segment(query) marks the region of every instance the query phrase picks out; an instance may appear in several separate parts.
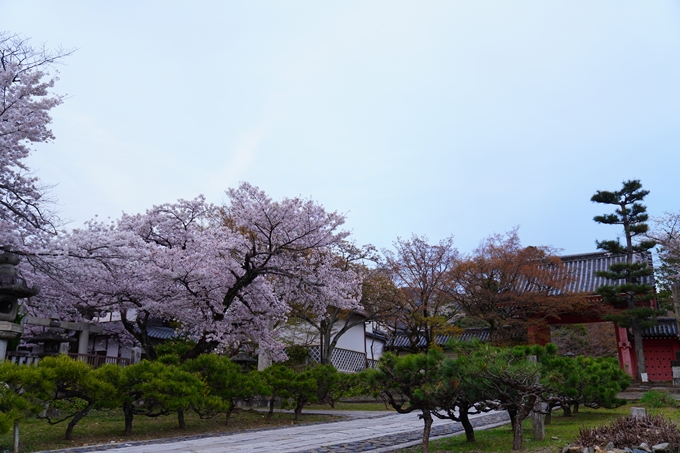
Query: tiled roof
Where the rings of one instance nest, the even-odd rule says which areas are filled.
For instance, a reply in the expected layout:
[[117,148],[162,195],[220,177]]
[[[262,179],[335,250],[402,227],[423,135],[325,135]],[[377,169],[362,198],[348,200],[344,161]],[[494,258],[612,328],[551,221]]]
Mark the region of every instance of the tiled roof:
[[[659,318],[656,325],[643,330],[642,335],[645,338],[678,338],[678,328],[675,318]],[[485,342],[489,340],[489,328],[469,328],[459,335],[454,335],[450,336],[440,335],[436,336],[435,343],[439,346],[444,346],[450,339],[454,338],[460,341],[469,341],[473,339],[478,339]],[[405,349],[410,348],[410,343],[407,336],[403,334],[398,334],[387,340],[386,347],[392,349]],[[423,348],[425,341],[421,337],[418,346]]]
[[657,318],[657,324],[649,328],[643,330],[642,335],[645,338],[656,338],[660,337],[667,338],[677,338],[678,334],[678,330],[677,323],[675,318]]
[[382,340],[386,340],[387,336],[384,332],[377,330],[376,330],[372,332],[368,331],[365,332],[366,336],[372,338]]
[[175,337],[175,329],[168,327],[152,326],[148,326],[147,330],[149,337],[154,339],[165,340],[171,339]]
[[[458,335],[435,335],[435,343],[439,346],[443,346],[450,341],[448,340],[455,339],[461,341],[469,341],[476,338],[482,341],[487,341],[489,338],[489,328],[470,328]],[[407,336],[403,334],[398,334],[388,339],[386,346],[388,348],[399,349],[410,348],[411,345]],[[425,338],[419,338],[418,347],[425,347]]]
[[[597,252],[595,253],[581,254],[564,256],[560,257],[569,272],[574,278],[565,290],[568,292],[594,294],[599,286],[613,283],[605,278],[595,276],[595,271],[604,271],[609,270],[609,266],[614,263],[625,262],[625,255],[616,255],[606,252]],[[647,252],[634,256],[634,262],[646,261],[649,267],[653,267],[652,258],[651,253]],[[653,276],[644,277],[643,283],[654,285]]]

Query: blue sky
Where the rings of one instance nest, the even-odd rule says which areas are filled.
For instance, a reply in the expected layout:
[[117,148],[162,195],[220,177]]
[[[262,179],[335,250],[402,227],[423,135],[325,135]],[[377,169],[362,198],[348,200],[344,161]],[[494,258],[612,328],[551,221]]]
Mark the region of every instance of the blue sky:
[[155,204],[203,194],[212,202],[223,202],[225,189],[247,180],[276,198],[303,195],[345,214],[356,241],[388,248],[397,236],[427,235],[432,242],[452,234],[460,251],[469,253],[483,237],[518,226],[525,245],[552,245],[570,253],[593,252],[595,239],[608,239],[620,234],[616,227],[596,225],[591,218],[610,209],[589,202],[595,190],[617,190],[624,179],[639,179],[650,192],[646,203],[651,215],[680,210],[678,183],[680,172],[680,4],[670,1],[464,1],[331,1],[118,1],[114,2],[1,0],[0,9],[4,29],[33,38],[33,43],[78,48],[61,69],[56,91],[70,96],[53,114],[54,142],[38,146],[29,163],[43,182],[52,183],[60,212],[76,226],[95,215],[117,217],[123,212],[140,212]]

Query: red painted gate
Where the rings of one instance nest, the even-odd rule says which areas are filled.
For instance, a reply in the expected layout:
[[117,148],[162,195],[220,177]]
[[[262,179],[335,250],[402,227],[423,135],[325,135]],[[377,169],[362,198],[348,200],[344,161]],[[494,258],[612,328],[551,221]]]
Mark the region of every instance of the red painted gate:
[[662,381],[672,381],[672,374],[670,362],[676,359],[675,351],[680,349],[677,339],[659,339],[645,338],[643,342],[645,354],[645,363],[649,381],[657,382]]

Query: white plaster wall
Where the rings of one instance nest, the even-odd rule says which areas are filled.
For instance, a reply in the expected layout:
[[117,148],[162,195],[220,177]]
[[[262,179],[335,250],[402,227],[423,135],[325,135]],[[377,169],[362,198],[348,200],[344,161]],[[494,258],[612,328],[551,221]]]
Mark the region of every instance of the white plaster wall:
[[384,342],[381,340],[373,338],[366,336],[366,350],[368,359],[378,360],[383,354],[384,350]]
[[117,341],[113,340],[112,340],[108,342],[106,355],[109,357],[118,357],[119,345]]
[[[340,348],[359,352],[364,353],[365,349],[364,348],[364,323],[360,323],[349,330],[344,334],[339,339],[336,347]],[[342,321],[338,324],[342,325]]]
[[303,321],[291,320],[291,321],[278,327],[277,332],[280,340],[287,344],[293,344],[303,346],[319,345],[319,332],[307,323]]
[[131,359],[132,355],[131,347],[129,346],[121,346],[120,351],[120,357],[122,358]]

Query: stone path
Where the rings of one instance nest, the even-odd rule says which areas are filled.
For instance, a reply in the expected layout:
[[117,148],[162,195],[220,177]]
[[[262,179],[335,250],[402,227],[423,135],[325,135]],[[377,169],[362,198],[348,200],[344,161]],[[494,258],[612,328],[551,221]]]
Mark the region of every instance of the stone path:
[[[342,411],[313,411],[319,413],[331,413],[335,415],[345,415],[349,419],[335,422],[258,430],[228,434],[190,436],[186,437],[73,448],[61,450],[53,450],[49,453],[76,453],[114,451],[120,453],[220,453],[224,452],[247,453],[275,452],[280,453],[340,453],[361,452],[384,453],[420,443],[423,429],[422,420],[418,419],[416,414],[399,414],[380,412]],[[508,422],[507,412],[498,412],[471,417],[474,426],[479,429],[497,426]],[[463,433],[461,425],[447,420],[434,420],[431,439]]]

